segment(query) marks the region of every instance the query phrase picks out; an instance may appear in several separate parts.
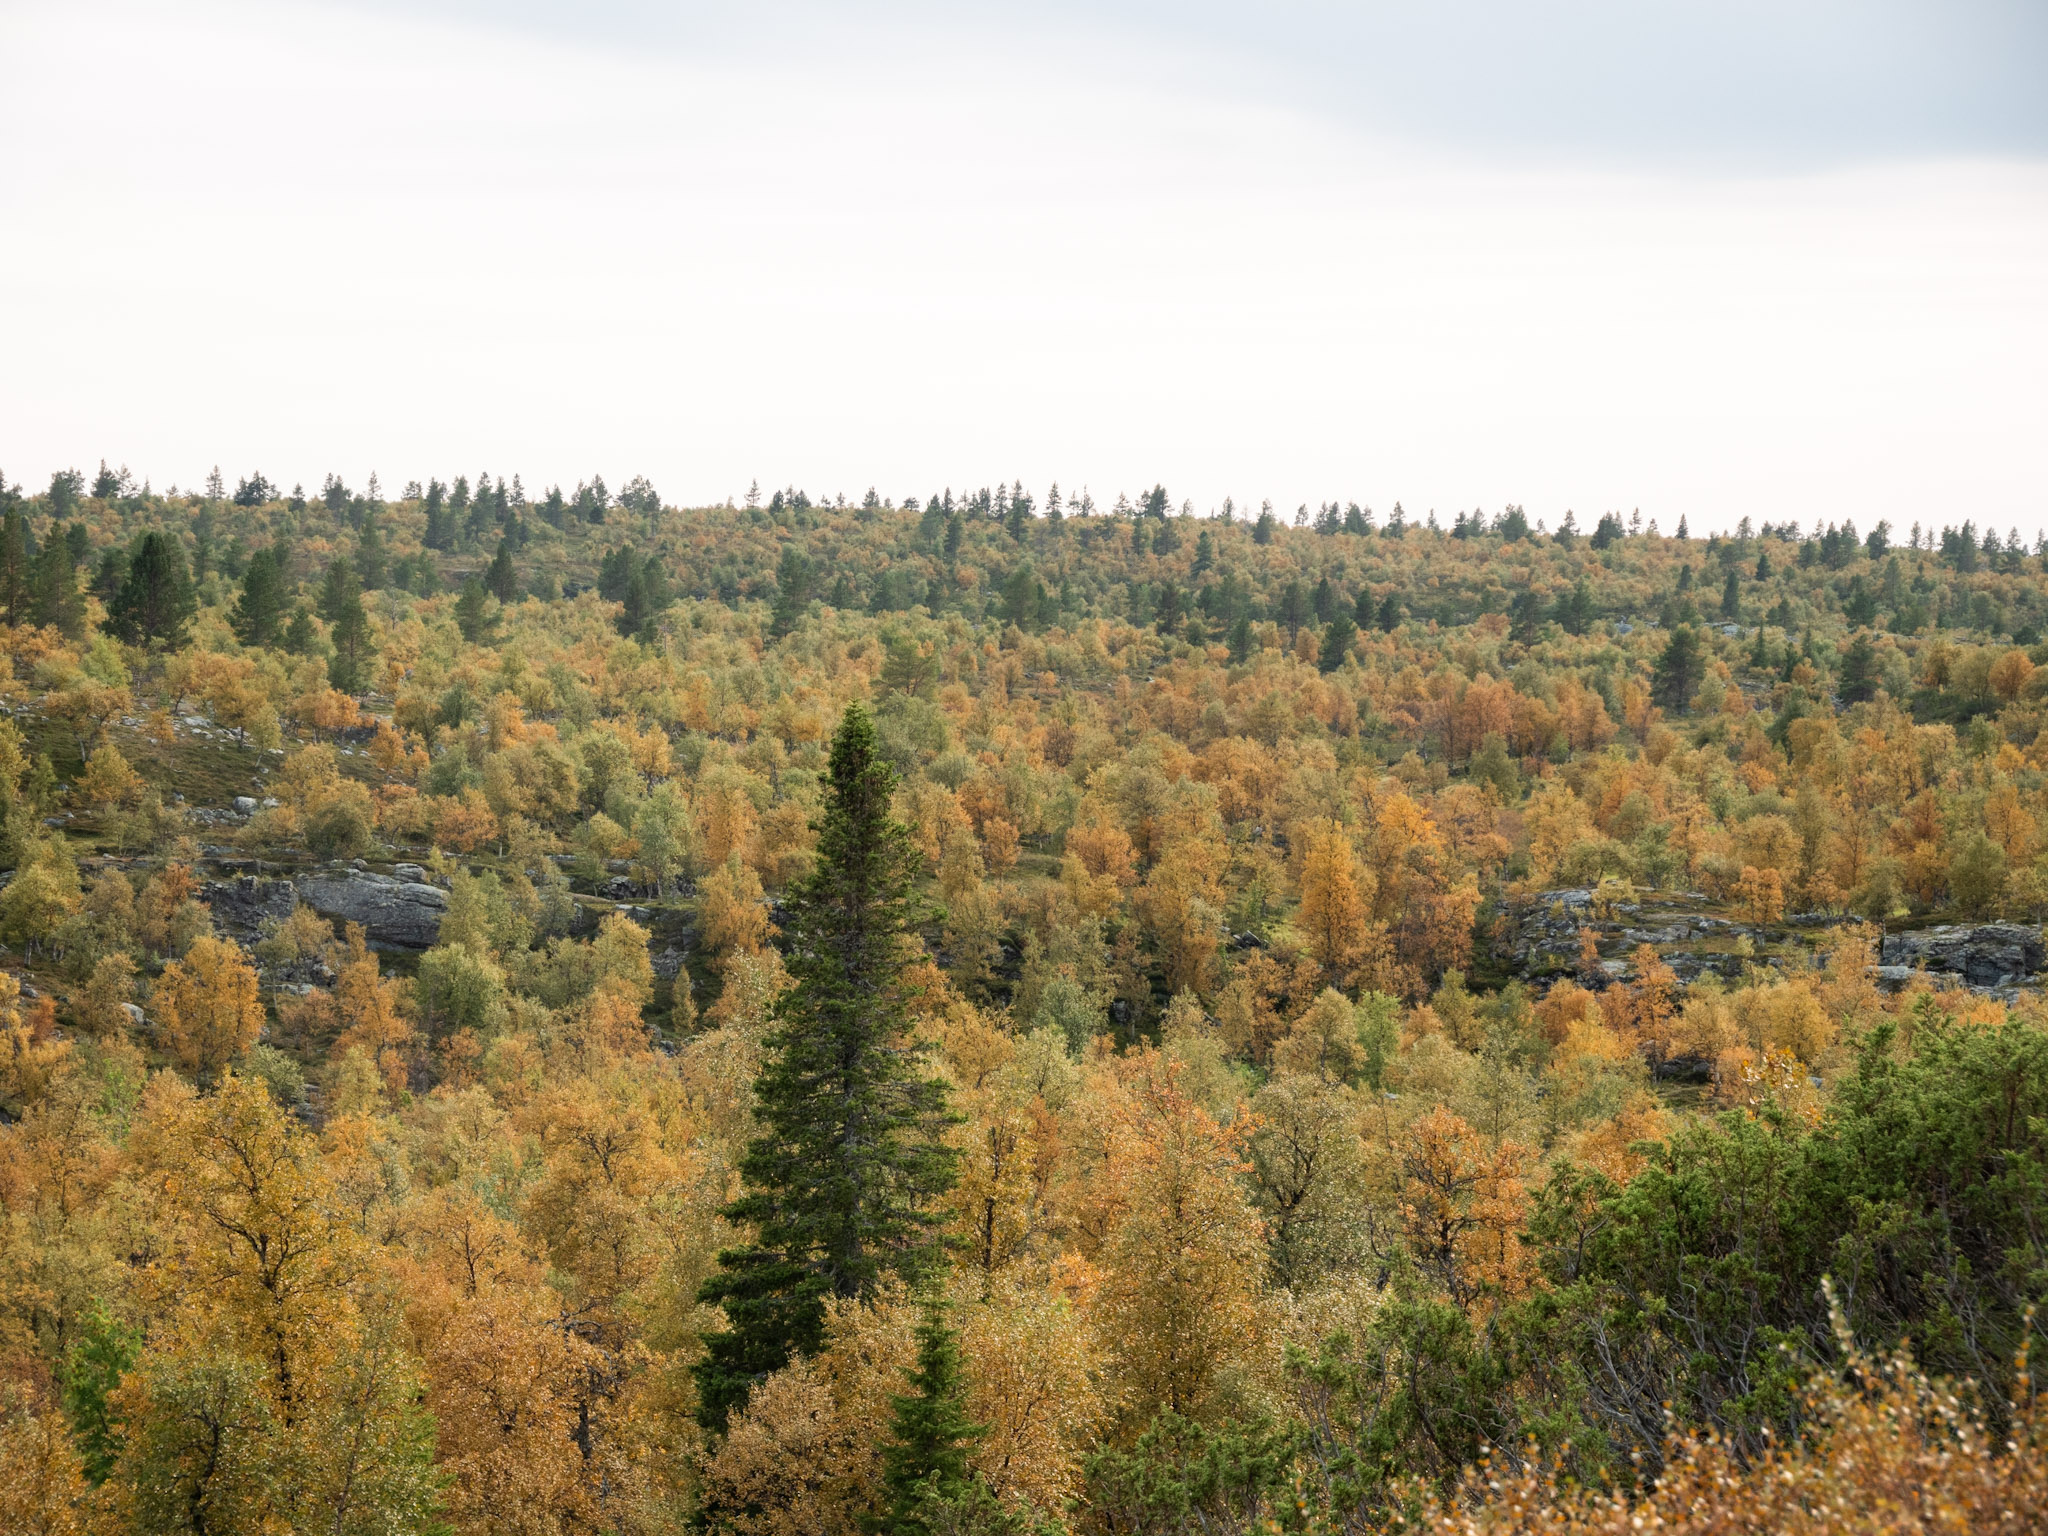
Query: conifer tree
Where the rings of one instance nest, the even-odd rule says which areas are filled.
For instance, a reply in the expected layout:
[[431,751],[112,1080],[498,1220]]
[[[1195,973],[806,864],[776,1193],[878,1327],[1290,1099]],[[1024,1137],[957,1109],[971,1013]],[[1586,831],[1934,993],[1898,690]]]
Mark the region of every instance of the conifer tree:
[[428,549],[445,550],[453,543],[446,506],[447,488],[437,479],[430,479],[425,493],[424,506],[426,521],[421,543]]
[[695,1366],[703,1425],[717,1432],[765,1376],[822,1344],[826,1297],[865,1298],[891,1273],[915,1280],[928,1272],[941,1249],[935,1200],[954,1182],[954,1154],[942,1138],[949,1119],[944,1085],[921,1070],[907,1009],[906,966],[914,956],[917,928],[932,915],[912,889],[920,855],[906,828],[889,816],[895,776],[878,752],[873,720],[859,703],[849,706],[834,739],[814,871],[790,889],[787,968],[795,984],[777,1004],[768,1060],[756,1083],[760,1131],[740,1162],[746,1192],[723,1210],[727,1219],[753,1227],[752,1242],[719,1254],[720,1272],[702,1287],[701,1300],[722,1304],[731,1327],[706,1338],[707,1356]]
[[285,595],[282,554],[275,544],[253,553],[244,574],[243,590],[231,615],[231,624],[244,645],[269,646],[276,642],[283,622]]
[[385,586],[386,568],[384,545],[374,512],[365,512],[358,538],[355,566],[362,590],[371,591],[381,590]]
[[366,685],[368,663],[374,651],[357,575],[347,558],[339,558],[330,565],[319,596],[320,613],[329,622],[329,638],[334,650],[328,667],[331,685],[346,693],[361,693]]
[[1340,613],[1325,626],[1318,661],[1319,670],[1326,674],[1339,670],[1343,665],[1358,631],[1355,622],[1349,614]]
[[458,627],[465,641],[474,643],[485,637],[494,622],[486,609],[487,592],[482,580],[472,575],[466,582],[455,606],[455,616]]
[[814,573],[811,564],[793,544],[784,547],[776,574],[778,595],[771,619],[771,635],[778,639],[790,633],[801,619],[810,599]]
[[484,577],[485,588],[503,604],[509,604],[517,600],[519,593],[519,582],[508,539],[501,538],[491,563]]
[[110,604],[109,625],[117,637],[128,643],[175,649],[184,644],[186,628],[197,609],[182,549],[171,536],[152,530],[138,538],[121,583]]
[[280,641],[281,648],[290,654],[303,656],[312,654],[315,648],[317,637],[310,612],[302,603],[296,610]]
[[30,594],[30,559],[27,528],[22,513],[17,507],[9,506],[0,522],[0,610],[8,624],[18,625],[27,620]]
[[1672,631],[1670,639],[1656,664],[1652,684],[1652,695],[1658,703],[1674,711],[1681,711],[1688,705],[1704,676],[1704,664],[1695,630],[1682,624]]
[[56,628],[68,638],[75,640],[82,637],[85,629],[85,612],[83,598],[77,587],[75,564],[69,543],[63,538],[51,537],[35,555],[30,568],[30,621],[36,625]]
[[967,1450],[986,1428],[970,1421],[965,1412],[959,1354],[955,1334],[945,1321],[943,1301],[928,1301],[917,1331],[918,1353],[915,1366],[906,1373],[911,1392],[891,1397],[892,1417],[889,1442],[883,1447],[883,1486],[887,1499],[886,1512],[871,1528],[897,1536],[929,1536],[931,1527],[924,1515],[934,1501],[950,1501],[964,1491],[968,1483]]

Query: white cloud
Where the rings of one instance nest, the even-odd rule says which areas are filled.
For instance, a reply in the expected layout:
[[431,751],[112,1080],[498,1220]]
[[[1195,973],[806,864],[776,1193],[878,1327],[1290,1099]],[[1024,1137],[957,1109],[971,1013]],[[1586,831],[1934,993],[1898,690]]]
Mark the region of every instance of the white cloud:
[[1631,506],[1703,527],[1750,515],[2039,524],[2048,344],[2048,170],[2025,162],[1928,161],[1762,179],[1505,164],[1357,137],[1317,115],[1148,75],[1091,33],[990,31],[917,44],[839,31],[827,45],[624,52],[443,22],[295,5],[72,3],[0,13],[0,466],[17,478],[108,455],[164,482],[261,468],[282,480],[519,470],[529,483],[647,472],[673,501],[738,495],[750,480],[897,496],[1006,477],[1114,492],[1163,478],[1177,498],[1404,500],[1411,510],[1524,502],[1533,516]]

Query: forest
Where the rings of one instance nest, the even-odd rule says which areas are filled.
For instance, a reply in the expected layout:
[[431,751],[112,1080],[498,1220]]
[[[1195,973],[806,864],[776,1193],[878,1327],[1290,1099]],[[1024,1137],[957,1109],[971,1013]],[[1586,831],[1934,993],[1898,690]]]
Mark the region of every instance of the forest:
[[493,474],[285,491],[260,473],[160,493],[104,463],[0,496],[0,1525],[26,1532],[1128,1536],[1259,1533],[2048,1530],[2048,1428],[2029,1366],[2048,1261],[2048,547],[1963,520],[1660,527],[1638,515],[1250,506],[1006,487],[816,499],[794,487],[679,508],[643,479],[542,490]]

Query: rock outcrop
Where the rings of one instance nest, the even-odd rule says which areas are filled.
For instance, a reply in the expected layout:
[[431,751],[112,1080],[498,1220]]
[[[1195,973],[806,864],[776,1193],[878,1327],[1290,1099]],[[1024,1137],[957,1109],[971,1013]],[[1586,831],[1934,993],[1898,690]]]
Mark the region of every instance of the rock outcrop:
[[1916,969],[1959,976],[1970,987],[2003,988],[2029,981],[2048,964],[2048,949],[2038,928],[2014,924],[1996,923],[1980,925],[1950,925],[1884,935],[1881,948],[1879,976],[1884,980],[1903,979]]
[[327,870],[301,876],[295,884],[300,898],[321,915],[334,921],[359,923],[372,945],[422,950],[433,946],[448,902],[447,893],[434,885],[355,870]]
[[287,919],[295,906],[294,889],[290,881],[261,879],[255,876],[244,876],[234,880],[205,883],[198,891],[198,899],[209,907],[216,928],[245,945],[263,937],[266,924]]

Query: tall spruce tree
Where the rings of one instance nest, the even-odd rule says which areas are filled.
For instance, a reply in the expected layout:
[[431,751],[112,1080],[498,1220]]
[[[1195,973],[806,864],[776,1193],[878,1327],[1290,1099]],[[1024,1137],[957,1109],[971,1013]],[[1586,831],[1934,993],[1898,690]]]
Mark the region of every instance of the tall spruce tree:
[[1684,711],[1705,676],[1705,665],[1697,634],[1690,626],[1682,624],[1672,630],[1670,638],[1654,669],[1651,694],[1657,703],[1675,712]]
[[355,565],[361,589],[367,591],[381,590],[385,586],[387,568],[384,544],[374,511],[365,511],[358,537]]
[[334,651],[328,665],[330,684],[342,692],[359,693],[366,688],[369,662],[374,652],[367,616],[361,600],[360,582],[350,562],[344,556],[331,562],[319,594],[319,610],[329,625],[329,639]]
[[231,624],[244,645],[268,647],[276,643],[283,624],[286,598],[282,552],[274,543],[252,554],[244,573],[242,592],[231,614]]
[[485,589],[499,599],[500,603],[508,605],[517,600],[520,586],[517,568],[513,559],[509,539],[501,538],[493,558],[484,576]]
[[159,531],[148,531],[137,539],[109,608],[109,628],[125,643],[175,649],[184,644],[187,627],[197,607],[182,548],[174,538]]
[[848,708],[834,739],[814,870],[790,890],[787,965],[795,984],[780,1000],[756,1092],[761,1130],[740,1162],[746,1192],[722,1213],[755,1231],[749,1244],[722,1252],[700,1299],[723,1305],[730,1327],[706,1338],[707,1353],[695,1368],[701,1422],[716,1433],[766,1375],[823,1344],[826,1297],[866,1298],[889,1276],[924,1277],[941,1253],[936,1200],[954,1180],[954,1154],[942,1138],[951,1118],[943,1084],[923,1071],[908,1014],[905,969],[916,953],[916,928],[932,914],[912,889],[920,854],[888,809],[896,778],[879,753],[872,718],[858,702]]
[[771,637],[779,639],[790,633],[801,619],[809,602],[815,573],[808,559],[793,545],[785,545],[776,572],[778,595],[771,616]]
[[36,625],[56,628],[68,638],[75,640],[82,638],[85,630],[85,610],[83,597],[77,586],[75,565],[68,542],[60,537],[51,537],[36,554],[30,565],[30,621]]
[[933,1300],[926,1305],[917,1332],[917,1363],[906,1373],[911,1392],[891,1397],[892,1417],[889,1442],[883,1446],[883,1489],[887,1502],[883,1516],[870,1522],[870,1529],[894,1536],[930,1536],[933,1505],[953,1502],[966,1490],[969,1477],[967,1457],[971,1443],[985,1432],[985,1426],[971,1422],[966,1415],[957,1339],[944,1317],[944,1302]]
[[29,620],[31,558],[27,525],[24,516],[18,507],[10,505],[0,519],[0,613],[9,625],[21,625]]

